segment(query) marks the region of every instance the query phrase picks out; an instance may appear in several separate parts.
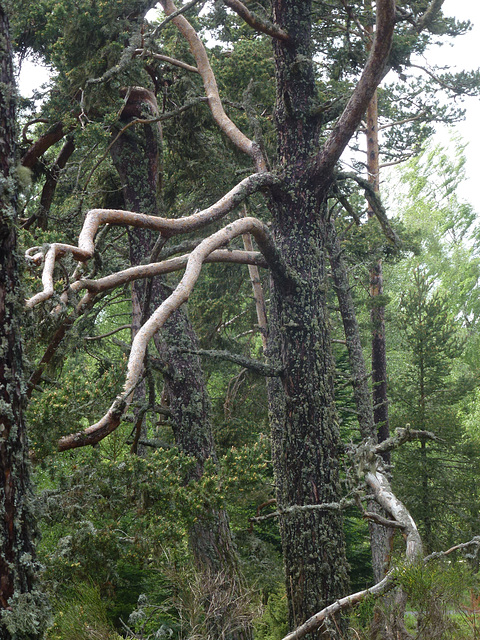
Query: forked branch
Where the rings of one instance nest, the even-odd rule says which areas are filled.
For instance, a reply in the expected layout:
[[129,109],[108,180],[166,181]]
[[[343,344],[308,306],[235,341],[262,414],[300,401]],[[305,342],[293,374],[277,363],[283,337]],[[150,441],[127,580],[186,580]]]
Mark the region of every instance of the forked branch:
[[27,259],[37,264],[44,262],[42,277],[43,290],[28,300],[26,304],[28,308],[32,308],[36,305],[52,297],[54,293],[53,273],[56,261],[67,254],[71,254],[78,262],[85,262],[92,258],[95,250],[94,239],[99,227],[104,224],[127,225],[159,232],[166,237],[194,231],[220,219],[239,204],[249,195],[263,188],[273,185],[278,179],[271,173],[259,173],[247,177],[213,205],[201,211],[186,217],[172,220],[128,211],[108,209],[93,209],[88,212],[78,241],[78,247],[61,243],[55,243],[50,246],[45,254],[42,250],[35,248],[27,250],[26,255]]

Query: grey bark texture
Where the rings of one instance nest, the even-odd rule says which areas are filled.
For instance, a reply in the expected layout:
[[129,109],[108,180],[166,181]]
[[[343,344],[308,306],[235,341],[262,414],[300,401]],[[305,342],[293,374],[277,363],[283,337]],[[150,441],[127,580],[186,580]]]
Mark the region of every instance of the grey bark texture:
[[20,327],[22,304],[17,251],[16,222],[17,184],[15,170],[15,97],[9,28],[6,3],[0,1],[0,373],[0,637],[5,640],[21,637],[37,640],[43,637],[47,613],[43,595],[36,586],[38,567],[35,558],[34,536],[36,530],[32,507],[33,501],[29,472],[27,435],[23,412],[25,398]]

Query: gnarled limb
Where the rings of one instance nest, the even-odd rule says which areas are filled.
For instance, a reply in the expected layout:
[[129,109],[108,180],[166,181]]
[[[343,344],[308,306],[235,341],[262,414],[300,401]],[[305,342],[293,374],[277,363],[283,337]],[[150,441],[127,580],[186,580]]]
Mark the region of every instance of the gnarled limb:
[[[372,587],[340,599],[313,616],[302,625],[286,636],[281,640],[299,640],[309,633],[320,627],[327,618],[340,611],[348,609],[363,601],[369,596],[377,598],[385,594],[397,585],[397,579],[395,570],[393,570],[386,575],[384,579]],[[423,563],[427,564],[433,560],[448,556],[452,553],[458,550],[463,551],[474,547],[477,551],[480,547],[480,537],[477,536],[465,543],[458,544],[443,552],[436,552],[423,558]]]
[[274,38],[289,42],[290,39],[287,33],[276,25],[265,20],[257,14],[253,13],[239,0],[224,0],[224,4],[234,11],[250,26],[255,30],[266,34]]
[[44,259],[44,266],[42,276],[43,290],[28,300],[26,306],[30,308],[52,297],[54,292],[53,277],[53,272],[56,260],[69,253],[80,262],[86,262],[93,256],[95,248],[94,239],[100,225],[105,224],[127,225],[159,232],[168,237],[176,234],[185,233],[197,230],[221,218],[238,205],[245,197],[265,187],[275,184],[279,179],[272,174],[268,173],[257,173],[246,178],[210,207],[187,217],[173,220],[128,211],[108,209],[93,209],[88,212],[78,241],[78,247],[61,243],[55,243],[50,246],[45,255],[40,251],[32,255],[34,249],[29,249],[26,253],[26,259],[38,264]]
[[174,311],[180,307],[189,297],[200,274],[201,268],[208,255],[234,238],[244,233],[250,233],[254,236],[259,247],[269,262],[278,266],[279,261],[274,244],[267,227],[261,222],[254,218],[243,218],[236,221],[202,241],[198,247],[190,254],[185,272],[183,277],[173,292],[157,309],[138,331],[133,341],[127,367],[127,374],[123,391],[115,400],[108,411],[98,422],[81,432],[63,437],[59,442],[59,449],[62,450],[95,444],[117,428],[120,423],[123,414],[131,401],[134,390],[141,379],[147,346],[152,338],[159,330]]
[[[261,151],[257,144],[246,136],[231,120],[225,112],[221,101],[215,76],[210,64],[205,47],[195,30],[183,15],[179,15],[172,20],[187,41],[197,64],[198,69],[203,81],[212,115],[215,121],[220,128],[235,145],[239,149],[251,157],[254,161],[258,171],[266,171],[266,164]],[[159,0],[168,17],[177,10],[172,0]]]
[[30,147],[22,158],[21,163],[24,167],[32,168],[40,157],[52,146],[64,137],[67,133],[62,122],[57,122]]

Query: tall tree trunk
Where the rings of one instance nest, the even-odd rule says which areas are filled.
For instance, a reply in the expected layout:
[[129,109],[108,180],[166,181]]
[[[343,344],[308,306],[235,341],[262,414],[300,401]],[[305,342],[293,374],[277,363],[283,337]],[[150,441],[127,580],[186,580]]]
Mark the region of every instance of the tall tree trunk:
[[[383,272],[381,259],[377,259],[370,267],[370,283],[372,342],[372,372],[373,394],[374,416],[377,433],[378,443],[386,440],[389,436],[388,399],[387,392],[387,370],[386,347],[385,318],[385,307],[382,301],[383,291]],[[367,109],[367,161],[368,179],[377,194],[380,190],[379,167],[378,114],[378,99],[376,91]],[[384,453],[383,457],[386,464],[390,462],[390,453]],[[368,211],[369,218],[374,217],[374,213],[369,206]]]
[[[275,42],[277,89],[276,117],[278,132],[278,164],[288,168],[288,189],[274,191],[271,206],[275,239],[294,281],[286,282],[276,277],[272,290],[272,308],[271,355],[279,359],[284,372],[281,386],[274,381],[270,382],[270,407],[273,425],[272,444],[279,508],[337,502],[340,498],[338,467],[340,443],[333,388],[333,367],[326,302],[325,261],[325,237],[326,197],[329,184],[319,185],[309,176],[308,169],[318,134],[318,119],[311,113],[316,93],[313,69],[311,64],[310,1],[276,0],[273,4],[277,23],[291,38],[291,43]],[[342,518],[338,511],[297,509],[281,515],[280,522],[289,606],[289,625],[295,627],[347,591],[347,575]],[[323,628],[308,638],[334,638],[336,630]]]
[[[205,462],[210,459],[217,462],[210,421],[210,406],[201,364],[199,358],[186,352],[198,349],[197,337],[185,313],[179,309],[169,319],[154,339],[158,351],[165,364],[165,381],[176,444],[186,454],[195,458],[196,464],[187,480],[199,480],[203,473]],[[239,570],[236,551],[232,538],[227,515],[224,510],[206,506],[198,515],[189,533],[190,546],[196,563],[204,578],[205,605],[208,610],[216,600],[222,604],[206,622],[211,636],[231,640],[251,640],[252,632],[249,622],[241,622],[240,609],[235,609],[245,603],[243,581]],[[112,157],[122,181],[126,208],[152,215],[158,214],[159,164],[159,132],[155,126],[146,125],[140,130],[131,128],[120,137],[112,149]],[[171,293],[159,278],[144,282],[134,282],[134,295],[146,318]],[[155,247],[156,236],[148,231],[131,228],[129,232],[130,254],[132,265],[148,261]],[[142,109],[148,109],[152,103],[130,94],[129,116],[141,117]],[[229,602],[224,597],[227,592],[233,594]],[[139,112],[131,113],[135,105]]]
[[0,394],[0,620],[0,637],[4,640],[23,637],[35,640],[42,638],[45,625],[45,608],[42,595],[36,590],[35,581],[38,567],[35,561],[34,537],[35,525],[32,510],[32,495],[29,474],[27,437],[23,413],[24,393],[20,323],[22,308],[17,256],[16,219],[15,134],[15,97],[8,18],[6,14],[5,3],[0,2],[0,124],[1,128],[0,143]]

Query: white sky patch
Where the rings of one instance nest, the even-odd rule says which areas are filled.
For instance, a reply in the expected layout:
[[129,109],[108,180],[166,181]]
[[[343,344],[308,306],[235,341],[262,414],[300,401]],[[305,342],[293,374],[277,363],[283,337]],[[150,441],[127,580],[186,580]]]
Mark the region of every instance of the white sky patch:
[[[445,45],[435,49],[435,62],[439,65],[449,66],[454,71],[479,69],[480,63],[480,3],[472,0],[446,0],[443,9],[445,15],[454,16],[460,20],[469,20],[473,25],[472,30],[465,35],[454,39],[453,46]],[[480,97],[468,97],[463,100],[463,105],[466,110],[465,120],[453,128],[468,145],[465,152],[467,161],[466,166],[467,180],[459,186],[460,195],[474,206],[475,210],[480,214],[480,195],[477,183],[480,173],[480,125]],[[438,127],[438,132],[434,140],[448,148],[453,127]]]
[[47,67],[34,62],[31,59],[27,58],[22,62],[20,75],[18,80],[20,93],[23,97],[30,98],[35,90],[39,90],[41,86],[49,81],[51,75],[51,71]]

